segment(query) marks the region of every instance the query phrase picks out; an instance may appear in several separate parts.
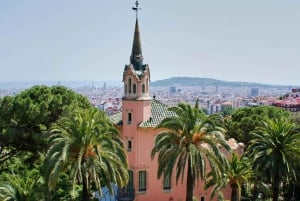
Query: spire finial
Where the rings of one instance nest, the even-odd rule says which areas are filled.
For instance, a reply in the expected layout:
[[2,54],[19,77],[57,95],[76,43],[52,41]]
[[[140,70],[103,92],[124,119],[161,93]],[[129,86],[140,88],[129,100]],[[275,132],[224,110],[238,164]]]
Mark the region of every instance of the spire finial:
[[136,70],[140,70],[142,69],[143,61],[142,51],[141,44],[139,28],[138,21],[138,10],[142,8],[139,8],[139,4],[137,0],[135,3],[135,7],[132,7],[133,10],[136,11],[136,21],[134,35],[132,50],[131,56],[130,57],[130,61],[133,65]]
[[140,7],[139,9],[139,4],[138,0],[136,0],[135,5],[136,6],[131,8],[136,12],[136,19],[138,16],[138,10],[142,9]]

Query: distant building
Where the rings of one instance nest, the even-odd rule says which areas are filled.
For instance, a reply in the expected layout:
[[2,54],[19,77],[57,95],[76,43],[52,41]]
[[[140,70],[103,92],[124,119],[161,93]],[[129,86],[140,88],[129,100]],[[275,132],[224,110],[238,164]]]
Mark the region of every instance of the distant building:
[[278,107],[280,107],[291,112],[300,112],[300,90],[299,88],[295,88],[291,90],[291,94],[287,94],[283,96],[278,100],[273,100],[271,103],[271,105]]
[[259,94],[259,89],[257,88],[251,88],[251,95],[250,93],[251,97],[257,97]]
[[291,99],[287,98],[288,99],[280,100],[276,100],[273,104],[273,106],[280,107],[287,110],[291,112],[299,112],[300,110],[300,98],[295,98]]
[[296,93],[300,94],[300,88],[293,88],[292,91],[292,93]]
[[175,94],[176,92],[176,88],[177,87],[173,86],[171,87],[170,88],[170,94]]
[[272,104],[273,106],[280,107],[291,112],[300,112],[300,97],[294,97],[290,96],[288,97],[287,97],[282,100],[274,100]]

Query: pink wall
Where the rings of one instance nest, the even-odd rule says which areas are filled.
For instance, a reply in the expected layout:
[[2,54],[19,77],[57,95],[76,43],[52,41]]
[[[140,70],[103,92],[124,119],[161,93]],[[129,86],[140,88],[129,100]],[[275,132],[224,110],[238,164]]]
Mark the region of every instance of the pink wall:
[[[172,179],[172,185],[170,191],[163,191],[163,179],[157,179],[157,158],[151,160],[151,151],[154,146],[154,140],[155,136],[159,131],[152,128],[138,128],[135,126],[127,126],[123,124],[123,129],[126,128],[126,132],[123,132],[122,136],[126,147],[126,142],[132,135],[132,148],[131,152],[128,152],[129,165],[130,169],[134,171],[134,187],[136,191],[136,201],[169,201],[172,197],[174,201],[185,201],[186,183],[186,179],[182,184],[180,179],[177,186],[175,184],[175,170]],[[138,192],[138,171],[145,170],[147,171],[147,192]],[[200,201],[200,196],[204,196],[206,201],[210,200],[210,190],[204,191],[203,183],[201,181],[195,189],[194,194]],[[230,188],[227,188],[225,194],[225,198],[230,199]],[[216,196],[214,200],[218,200]]]

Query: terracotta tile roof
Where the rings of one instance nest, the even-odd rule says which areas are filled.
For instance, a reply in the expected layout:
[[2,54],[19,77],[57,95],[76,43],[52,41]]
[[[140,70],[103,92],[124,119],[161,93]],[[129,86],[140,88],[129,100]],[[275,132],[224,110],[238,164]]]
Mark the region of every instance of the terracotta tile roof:
[[146,128],[147,127],[156,127],[160,122],[160,121],[166,117],[171,116],[175,116],[175,113],[171,112],[167,110],[168,107],[169,106],[159,101],[154,99],[151,104],[151,115],[149,119],[141,123],[139,126],[142,127]]

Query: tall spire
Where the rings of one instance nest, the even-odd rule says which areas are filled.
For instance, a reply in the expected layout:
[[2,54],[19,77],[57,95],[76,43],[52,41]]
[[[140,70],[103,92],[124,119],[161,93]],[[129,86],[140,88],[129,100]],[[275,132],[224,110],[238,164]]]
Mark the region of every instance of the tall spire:
[[143,61],[142,51],[141,44],[139,28],[138,19],[138,10],[142,8],[139,8],[139,4],[137,0],[135,3],[136,6],[131,8],[136,11],[136,20],[134,36],[133,41],[132,52],[130,58],[130,63],[134,66],[135,70],[140,70],[142,69]]

